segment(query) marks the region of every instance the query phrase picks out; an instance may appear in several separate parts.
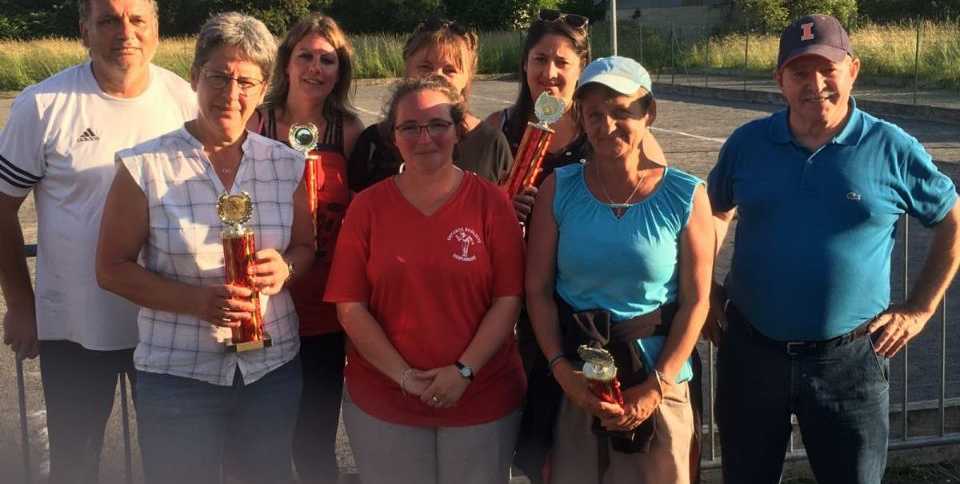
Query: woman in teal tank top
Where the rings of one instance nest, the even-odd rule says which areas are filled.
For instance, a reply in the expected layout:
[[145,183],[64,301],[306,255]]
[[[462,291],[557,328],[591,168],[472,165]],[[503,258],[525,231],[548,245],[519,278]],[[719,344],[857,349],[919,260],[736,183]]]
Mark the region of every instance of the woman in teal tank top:
[[[529,235],[527,274],[527,304],[538,342],[550,362],[550,369],[563,391],[553,438],[550,484],[687,483],[698,481],[699,455],[688,381],[691,375],[690,360],[707,314],[714,249],[711,209],[701,180],[644,154],[644,143],[655,143],[649,129],[657,114],[650,79],[645,69],[630,58],[612,57],[595,60],[582,73],[575,96],[577,119],[590,143],[591,151],[585,162],[560,168],[541,186]],[[576,315],[578,321],[587,314],[609,317],[609,338],[586,340],[609,349],[617,361],[624,404],[606,402],[592,393],[581,370],[578,356],[567,341],[578,331],[565,315]],[[597,444],[597,452],[584,448],[585,441]]]

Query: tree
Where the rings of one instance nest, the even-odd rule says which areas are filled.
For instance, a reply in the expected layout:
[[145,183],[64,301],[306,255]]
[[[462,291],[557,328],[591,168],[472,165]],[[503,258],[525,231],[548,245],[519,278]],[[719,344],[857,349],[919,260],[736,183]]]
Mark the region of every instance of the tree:
[[811,14],[825,14],[834,16],[845,26],[850,27],[857,19],[857,0],[734,0],[734,7],[731,11],[731,30],[739,32],[752,32],[775,33],[780,31],[796,18]]
[[334,0],[329,8],[329,12],[348,33],[392,32],[411,32],[420,21],[433,14],[442,12],[441,0]]
[[787,25],[790,14],[786,6],[782,0],[736,0],[731,11],[731,22],[726,23],[733,31],[742,32],[773,32],[781,30]]
[[960,0],[859,0],[859,11],[861,16],[871,21],[880,23],[887,22],[895,22],[908,18],[941,19],[950,19],[960,16]]
[[788,2],[791,20],[807,15],[814,14],[824,14],[831,15],[838,19],[842,25],[848,28],[855,24],[857,18],[858,6],[856,0],[793,0]]

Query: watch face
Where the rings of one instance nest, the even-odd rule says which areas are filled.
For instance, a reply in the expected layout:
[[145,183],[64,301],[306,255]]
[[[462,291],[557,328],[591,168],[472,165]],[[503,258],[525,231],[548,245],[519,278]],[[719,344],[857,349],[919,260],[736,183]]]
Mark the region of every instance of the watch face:
[[472,369],[461,363],[457,361],[456,366],[458,371],[462,377],[472,380],[473,376],[473,372]]

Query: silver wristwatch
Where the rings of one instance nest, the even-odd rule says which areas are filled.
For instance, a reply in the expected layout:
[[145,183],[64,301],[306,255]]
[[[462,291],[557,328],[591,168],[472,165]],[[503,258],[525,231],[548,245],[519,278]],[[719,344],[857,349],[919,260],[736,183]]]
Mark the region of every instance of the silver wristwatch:
[[460,375],[464,378],[472,382],[474,378],[474,372],[472,368],[464,364],[459,361],[456,361],[455,365]]

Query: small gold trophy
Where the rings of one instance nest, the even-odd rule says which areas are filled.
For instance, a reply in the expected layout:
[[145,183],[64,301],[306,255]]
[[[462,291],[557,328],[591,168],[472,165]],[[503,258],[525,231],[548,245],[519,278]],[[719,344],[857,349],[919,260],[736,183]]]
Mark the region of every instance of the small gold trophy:
[[254,287],[248,272],[249,267],[255,264],[256,243],[253,231],[243,225],[250,219],[252,212],[252,199],[247,192],[234,195],[225,193],[220,196],[217,203],[217,213],[224,225],[221,234],[224,255],[225,275],[226,283],[253,289],[251,300],[255,304],[255,309],[250,320],[242,321],[240,326],[231,328],[233,338],[226,343],[228,352],[239,352],[258,349],[271,346],[271,338],[264,330],[260,304],[259,292]]
[[566,108],[562,99],[543,92],[538,97],[535,103],[535,113],[538,123],[528,122],[522,138],[509,176],[506,182],[502,185],[511,199],[525,188],[538,185],[544,156],[555,131],[549,127],[563,116]]
[[586,345],[578,346],[577,352],[581,359],[585,362],[582,369],[584,377],[588,380],[588,384],[593,394],[603,401],[620,405],[624,403],[619,381],[617,377],[617,369],[614,358],[607,350]]
[[287,138],[291,147],[304,154],[305,160],[304,177],[308,198],[308,205],[311,213],[315,220],[319,202],[319,193],[322,180],[321,160],[317,154],[313,152],[318,143],[319,137],[319,131],[316,125],[312,123],[292,125]]

